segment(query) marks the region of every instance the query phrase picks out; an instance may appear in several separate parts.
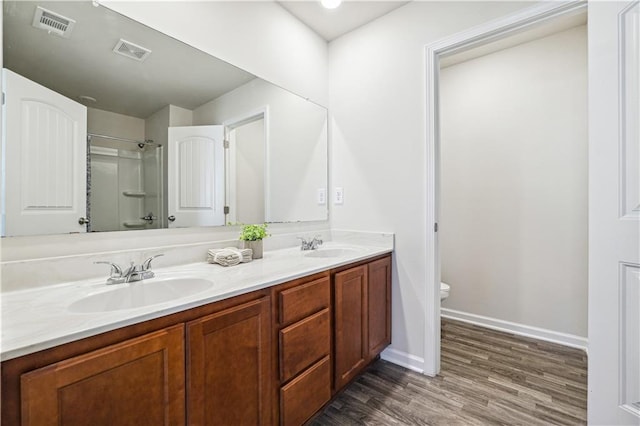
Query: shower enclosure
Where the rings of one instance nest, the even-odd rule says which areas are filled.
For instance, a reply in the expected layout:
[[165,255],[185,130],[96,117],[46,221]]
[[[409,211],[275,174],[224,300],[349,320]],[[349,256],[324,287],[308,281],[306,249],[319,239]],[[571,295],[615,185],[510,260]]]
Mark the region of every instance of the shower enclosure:
[[137,140],[105,135],[87,133],[87,211],[89,222],[89,232],[152,229],[160,228],[162,223],[161,213],[162,199],[162,165],[163,147],[150,140]]

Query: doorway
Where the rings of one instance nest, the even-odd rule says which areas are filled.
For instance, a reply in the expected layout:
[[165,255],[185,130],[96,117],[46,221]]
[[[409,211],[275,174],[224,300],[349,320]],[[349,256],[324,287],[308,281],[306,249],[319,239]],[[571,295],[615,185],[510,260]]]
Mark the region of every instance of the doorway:
[[225,160],[227,165],[226,169],[227,195],[226,205],[228,206],[227,223],[258,224],[267,222],[269,217],[268,204],[268,172],[269,168],[268,157],[268,107],[262,108],[234,118],[224,122],[228,147]]
[[136,140],[113,136],[88,133],[87,195],[89,200],[87,204],[88,232],[118,231],[148,229],[158,229],[162,221],[160,214],[163,201],[161,188],[162,176],[163,146],[150,140]]
[[[479,47],[497,43],[505,43],[508,38],[517,40],[527,31],[549,31],[545,27],[550,24],[556,24],[562,20],[575,19],[586,12],[586,5],[579,3],[559,5],[541,5],[511,16],[451,37],[430,45],[426,49],[427,81],[427,175],[427,226],[435,231],[427,234],[427,257],[426,261],[428,274],[426,278],[426,297],[425,322],[428,326],[425,335],[425,375],[436,375],[440,368],[440,293],[441,271],[440,246],[438,230],[441,197],[440,188],[441,171],[440,166],[441,145],[440,77],[439,73],[441,61],[446,57]],[[455,292],[455,285],[450,292]]]

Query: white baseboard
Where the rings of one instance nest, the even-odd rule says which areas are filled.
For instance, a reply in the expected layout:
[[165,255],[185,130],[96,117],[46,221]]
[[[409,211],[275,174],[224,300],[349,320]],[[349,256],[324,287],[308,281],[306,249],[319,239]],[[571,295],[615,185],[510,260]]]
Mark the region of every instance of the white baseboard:
[[441,317],[469,323],[487,328],[550,342],[587,351],[588,343],[588,339],[583,337],[516,323],[474,314],[454,310],[445,308],[441,308]]
[[398,365],[417,372],[422,374],[424,371],[424,359],[398,350],[390,347],[389,347],[383,351],[380,356],[384,360]]

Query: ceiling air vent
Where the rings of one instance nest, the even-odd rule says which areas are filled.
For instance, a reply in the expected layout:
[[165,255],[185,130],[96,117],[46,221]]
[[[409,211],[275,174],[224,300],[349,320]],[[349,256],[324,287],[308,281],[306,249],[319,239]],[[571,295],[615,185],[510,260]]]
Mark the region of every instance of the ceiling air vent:
[[52,34],[54,34],[68,39],[72,30],[76,22],[75,20],[68,18],[39,6],[36,9],[32,25],[37,28],[45,30]]
[[152,51],[143,47],[130,42],[123,39],[120,39],[116,45],[113,50],[116,53],[138,61],[143,61],[148,57],[151,52]]

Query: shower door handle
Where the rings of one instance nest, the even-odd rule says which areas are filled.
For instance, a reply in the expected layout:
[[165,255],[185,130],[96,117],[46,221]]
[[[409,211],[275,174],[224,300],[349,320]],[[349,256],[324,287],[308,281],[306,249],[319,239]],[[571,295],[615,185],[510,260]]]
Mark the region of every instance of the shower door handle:
[[168,217],[168,219],[170,222],[174,222],[176,218],[174,217],[176,216],[172,215]]

